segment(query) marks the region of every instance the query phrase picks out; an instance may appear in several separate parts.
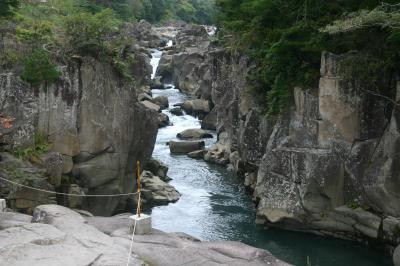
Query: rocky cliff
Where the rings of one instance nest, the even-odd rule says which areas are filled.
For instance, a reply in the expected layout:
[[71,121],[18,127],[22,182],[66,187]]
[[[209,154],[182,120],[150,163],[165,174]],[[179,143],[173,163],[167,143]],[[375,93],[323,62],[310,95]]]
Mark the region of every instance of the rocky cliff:
[[[218,135],[218,143],[203,156],[206,161],[223,165],[243,176],[246,184],[254,191],[254,199],[257,205],[257,222],[270,226],[372,243],[381,242],[393,247],[400,243],[400,173],[399,162],[400,137],[398,105],[369,93],[354,80],[346,81],[340,75],[340,64],[346,55],[323,54],[321,61],[321,75],[319,87],[314,89],[293,88],[292,102],[279,117],[267,118],[263,113],[263,107],[249,87],[246,77],[252,66],[245,56],[235,55],[214,46],[212,40],[191,28],[187,28],[177,35],[177,46],[164,56],[165,67],[179,85],[180,90],[190,95],[208,101],[213,110],[203,119],[204,128],[213,123]],[[184,35],[190,35],[190,42],[182,41]],[[400,99],[400,83],[398,83],[397,98]]]
[[[247,184],[254,189],[254,198],[257,203],[257,221],[266,225],[333,236],[358,240],[377,240],[393,245],[399,244],[400,212],[400,190],[399,151],[400,147],[399,110],[384,99],[367,93],[361,88],[356,87],[349,81],[343,80],[339,74],[340,63],[343,57],[327,53],[323,54],[321,62],[321,76],[319,88],[306,90],[299,88],[293,89],[293,104],[287,108],[279,118],[269,120],[261,114],[261,109],[250,94],[243,74],[249,70],[248,61],[243,57],[232,57],[221,52],[214,60],[212,99],[217,109],[219,135],[232,168],[245,176]],[[400,84],[398,84],[398,96],[400,95]]]
[[[3,149],[13,151],[33,145],[35,136],[39,134],[45,136],[50,146],[50,152],[41,157],[44,165],[49,164],[46,174],[53,175],[49,179],[50,185],[62,192],[93,194],[112,194],[133,192],[133,180],[137,160],[145,164],[152,154],[158,128],[157,113],[146,108],[137,102],[137,94],[150,84],[149,56],[135,49],[132,53],[134,60],[129,69],[136,81],[134,85],[125,81],[110,63],[89,57],[78,58],[58,67],[63,74],[55,84],[43,84],[38,88],[33,88],[21,81],[17,75],[12,72],[0,72],[0,114],[14,118],[12,129],[3,129],[4,137],[2,141]],[[108,215],[125,208],[127,197],[115,197],[113,198],[91,198],[83,201],[65,198],[58,199],[68,206],[85,208],[97,214]],[[10,171],[2,171],[2,177],[11,178]],[[31,201],[30,209],[42,202]]]

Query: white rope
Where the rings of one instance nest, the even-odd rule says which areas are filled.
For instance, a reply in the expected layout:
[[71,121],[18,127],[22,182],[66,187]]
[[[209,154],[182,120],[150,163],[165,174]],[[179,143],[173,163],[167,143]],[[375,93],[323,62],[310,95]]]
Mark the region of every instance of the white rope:
[[138,194],[138,192],[128,193],[117,194],[101,195],[102,194],[96,195],[74,194],[66,193],[59,192],[46,190],[32,187],[25,185],[6,179],[2,177],[0,177],[0,180],[2,180],[11,184],[29,189],[45,193],[59,195],[69,196],[80,197],[111,197],[128,196]]
[[130,249],[128,256],[127,266],[129,266],[130,261],[132,252],[133,244],[134,237],[136,228],[136,220],[134,220],[134,225],[133,232],[131,240]]

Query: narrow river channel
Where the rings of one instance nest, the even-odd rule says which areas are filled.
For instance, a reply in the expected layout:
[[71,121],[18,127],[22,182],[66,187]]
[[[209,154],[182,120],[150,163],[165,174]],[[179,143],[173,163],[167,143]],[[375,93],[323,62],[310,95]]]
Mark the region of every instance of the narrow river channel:
[[[186,129],[193,128],[200,128],[199,120],[189,115],[175,116],[168,109],[163,111],[174,125],[159,129],[153,157],[165,163],[169,168],[168,176],[174,179],[170,182],[182,195],[179,201],[173,204],[152,208],[152,215],[153,227],[168,232],[183,232],[203,240],[228,240],[239,241],[259,248],[266,249],[278,258],[294,265],[348,266],[379,266],[392,265],[391,259],[384,256],[381,252],[369,249],[352,242],[325,238],[313,235],[272,229],[267,230],[255,224],[255,209],[251,199],[251,194],[243,187],[243,180],[229,173],[225,168],[209,164],[201,160],[192,159],[185,155],[171,155],[166,142],[176,139],[176,134]],[[165,84],[168,89],[162,90],[152,90],[153,97],[164,95],[169,98],[170,109],[177,103],[182,103],[187,97],[174,88],[173,84]],[[161,56],[162,52],[156,51],[152,52],[153,78]],[[216,141],[216,137],[205,141],[208,146]]]

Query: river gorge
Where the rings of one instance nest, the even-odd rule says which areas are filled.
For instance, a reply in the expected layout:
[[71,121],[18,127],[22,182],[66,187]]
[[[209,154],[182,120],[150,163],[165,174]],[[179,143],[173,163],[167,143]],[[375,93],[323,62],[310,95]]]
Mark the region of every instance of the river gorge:
[[[119,56],[128,58],[127,65],[90,56],[73,56],[67,60],[58,62],[60,76],[56,82],[33,87],[20,79],[17,67],[0,71],[0,118],[8,124],[1,125],[0,178],[0,197],[6,199],[7,207],[0,214],[0,265],[125,265],[128,256],[128,265],[347,265],[380,266],[393,265],[400,253],[400,195],[398,191],[400,123],[398,110],[383,105],[382,101],[361,94],[340,78],[338,69],[346,55],[336,55],[325,51],[321,56],[320,84],[314,89],[293,88],[292,103],[277,117],[267,117],[257,98],[249,90],[247,75],[253,68],[251,60],[243,54],[224,48],[214,34],[217,28],[198,25],[180,25],[157,27],[142,20],[133,25],[125,25],[125,33],[131,43],[120,50]],[[131,216],[137,207],[136,161],[142,165],[142,200],[144,212],[151,215],[153,230],[149,235],[130,236]],[[396,91],[400,98],[400,81]]]
[[[271,228],[266,230],[262,226],[255,223],[256,212],[251,197],[251,193],[243,186],[243,179],[221,166],[210,164],[201,160],[195,160],[185,155],[177,155],[171,154],[166,142],[176,139],[177,134],[187,129],[200,128],[201,121],[189,115],[177,116],[170,112],[174,105],[182,103],[190,97],[183,94],[172,84],[164,84],[165,89],[158,89],[152,90],[153,97],[162,96],[167,96],[171,107],[163,112],[169,116],[172,125],[159,129],[153,157],[165,163],[169,168],[168,174],[172,179],[171,183],[182,195],[178,202],[167,205],[152,208],[151,213],[154,227],[167,232],[183,232],[203,240],[212,241],[220,240],[239,241],[249,245],[268,250],[276,257],[294,265],[325,265],[329,266],[340,265],[362,265],[366,266],[391,265],[391,260],[379,251],[375,250],[371,251],[367,247],[349,242],[309,235],[302,233],[288,232]],[[156,50],[152,53],[153,79],[162,53]],[[214,138],[205,140],[207,149],[217,141],[214,133]],[[332,256],[332,254],[340,254],[340,256]]]

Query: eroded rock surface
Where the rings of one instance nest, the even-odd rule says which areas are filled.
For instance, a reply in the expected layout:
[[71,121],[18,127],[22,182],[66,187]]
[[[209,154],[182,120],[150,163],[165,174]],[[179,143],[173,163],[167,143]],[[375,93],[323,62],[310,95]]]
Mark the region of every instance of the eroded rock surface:
[[[127,52],[134,54],[135,59],[130,69],[136,81],[135,85],[125,82],[113,67],[108,63],[99,61],[88,56],[60,67],[62,74],[58,82],[35,89],[20,81],[19,77],[13,73],[0,73],[0,112],[15,118],[13,131],[2,139],[5,148],[9,150],[32,145],[36,135],[40,133],[48,138],[51,154],[44,158],[49,183],[56,188],[60,187],[62,175],[72,177],[80,187],[84,188],[86,194],[114,194],[131,192],[133,188],[131,176],[135,171],[134,161],[140,160],[144,165],[152,153],[158,128],[157,113],[138,103],[137,96],[149,83],[150,74],[148,71],[149,57],[139,50],[134,49]],[[97,214],[110,215],[118,208],[123,207],[126,198],[98,199],[84,199],[83,207]]]
[[[30,265],[34,266],[59,265],[76,266],[85,265],[104,266],[113,265],[118,266],[127,265],[131,241],[131,235],[128,229],[133,225],[128,213],[111,217],[83,216],[76,212],[64,207],[56,205],[40,205],[34,211],[33,217],[29,217],[32,223],[25,218],[13,213],[3,213],[0,219],[5,217],[16,226],[0,229],[0,265]],[[148,263],[155,265],[196,265],[200,264],[213,265],[289,265],[272,256],[268,251],[258,249],[236,242],[223,241],[219,242],[203,242],[182,233],[174,233],[168,234],[155,230],[150,235],[135,235],[129,265],[144,265]],[[24,223],[17,223],[24,219]]]

